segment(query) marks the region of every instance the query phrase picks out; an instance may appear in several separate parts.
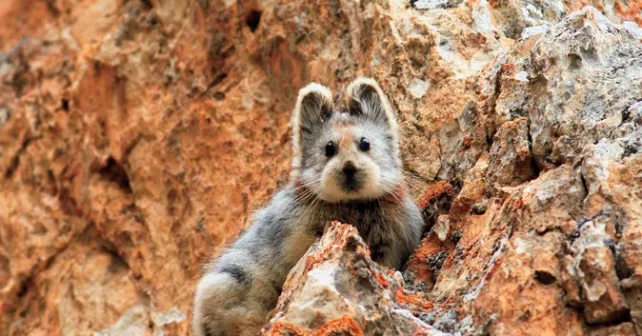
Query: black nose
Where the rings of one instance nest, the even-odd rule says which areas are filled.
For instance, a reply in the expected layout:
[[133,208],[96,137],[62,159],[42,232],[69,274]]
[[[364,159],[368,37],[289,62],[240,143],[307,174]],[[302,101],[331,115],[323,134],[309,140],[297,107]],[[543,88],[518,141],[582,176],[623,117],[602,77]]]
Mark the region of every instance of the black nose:
[[354,176],[357,170],[357,169],[353,162],[352,161],[349,161],[345,162],[343,167],[343,171],[346,176],[350,176],[350,177]]

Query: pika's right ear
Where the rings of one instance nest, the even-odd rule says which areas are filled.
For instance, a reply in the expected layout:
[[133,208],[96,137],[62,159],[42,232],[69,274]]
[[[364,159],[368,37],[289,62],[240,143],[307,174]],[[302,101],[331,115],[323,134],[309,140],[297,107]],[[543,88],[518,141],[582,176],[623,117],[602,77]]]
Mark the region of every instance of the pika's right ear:
[[326,87],[316,83],[310,83],[299,91],[299,93],[294,111],[292,120],[293,138],[293,142],[295,155],[300,153],[301,149],[307,138],[312,137],[314,130],[322,126],[324,122],[328,120],[331,116],[333,108],[332,92]]

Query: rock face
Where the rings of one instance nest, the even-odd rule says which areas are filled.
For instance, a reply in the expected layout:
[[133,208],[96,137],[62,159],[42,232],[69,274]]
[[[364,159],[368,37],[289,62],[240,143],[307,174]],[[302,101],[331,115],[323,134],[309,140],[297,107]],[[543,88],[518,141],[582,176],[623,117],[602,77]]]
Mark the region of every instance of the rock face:
[[463,174],[461,192],[454,196],[449,209],[445,209],[411,261],[406,277],[435,296],[434,315],[472,318],[475,332],[495,334],[528,334],[530,330],[547,335],[614,334],[636,335],[642,331],[640,304],[640,251],[642,232],[642,189],[640,95],[642,91],[642,44],[634,34],[612,23],[595,9],[587,8],[570,15],[541,35],[520,41],[513,50],[488,70],[486,91],[476,103],[479,128],[464,135],[473,138],[483,133],[489,141],[473,168]]
[[[0,0],[0,334],[103,335],[188,335],[194,286],[203,263],[232,241],[249,223],[249,217],[288,177],[290,145],[288,123],[298,88],[313,80],[337,89],[359,74],[377,78],[398,112],[408,178],[428,224],[426,236],[410,261],[403,278],[373,264],[359,238],[347,226],[333,226],[293,271],[266,334],[332,334],[333,330],[350,334],[383,334],[602,335],[642,335],[642,28],[642,1],[528,0],[297,1],[169,0],[77,0]],[[321,294],[331,306],[306,305]]]

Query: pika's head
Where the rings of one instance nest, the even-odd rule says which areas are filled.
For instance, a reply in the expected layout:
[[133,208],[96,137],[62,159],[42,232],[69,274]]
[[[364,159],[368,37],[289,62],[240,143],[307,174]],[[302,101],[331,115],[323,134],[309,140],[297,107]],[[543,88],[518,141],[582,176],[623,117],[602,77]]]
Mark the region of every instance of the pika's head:
[[377,199],[394,192],[401,183],[402,173],[397,125],[395,117],[387,98],[377,83],[371,78],[358,78],[347,87],[343,102],[334,107],[332,94],[329,89],[313,82],[300,90],[292,121],[294,150],[293,169],[293,176],[299,185],[318,198],[327,202],[338,202]]

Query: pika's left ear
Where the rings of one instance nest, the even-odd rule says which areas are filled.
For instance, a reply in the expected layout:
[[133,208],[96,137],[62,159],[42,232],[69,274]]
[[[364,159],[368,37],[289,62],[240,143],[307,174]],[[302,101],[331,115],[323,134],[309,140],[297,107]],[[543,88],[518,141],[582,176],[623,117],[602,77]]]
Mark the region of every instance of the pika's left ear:
[[361,77],[354,80],[346,89],[346,99],[350,115],[362,116],[387,127],[396,134],[398,126],[396,121],[396,117],[386,96],[383,91],[374,79],[365,77]]

